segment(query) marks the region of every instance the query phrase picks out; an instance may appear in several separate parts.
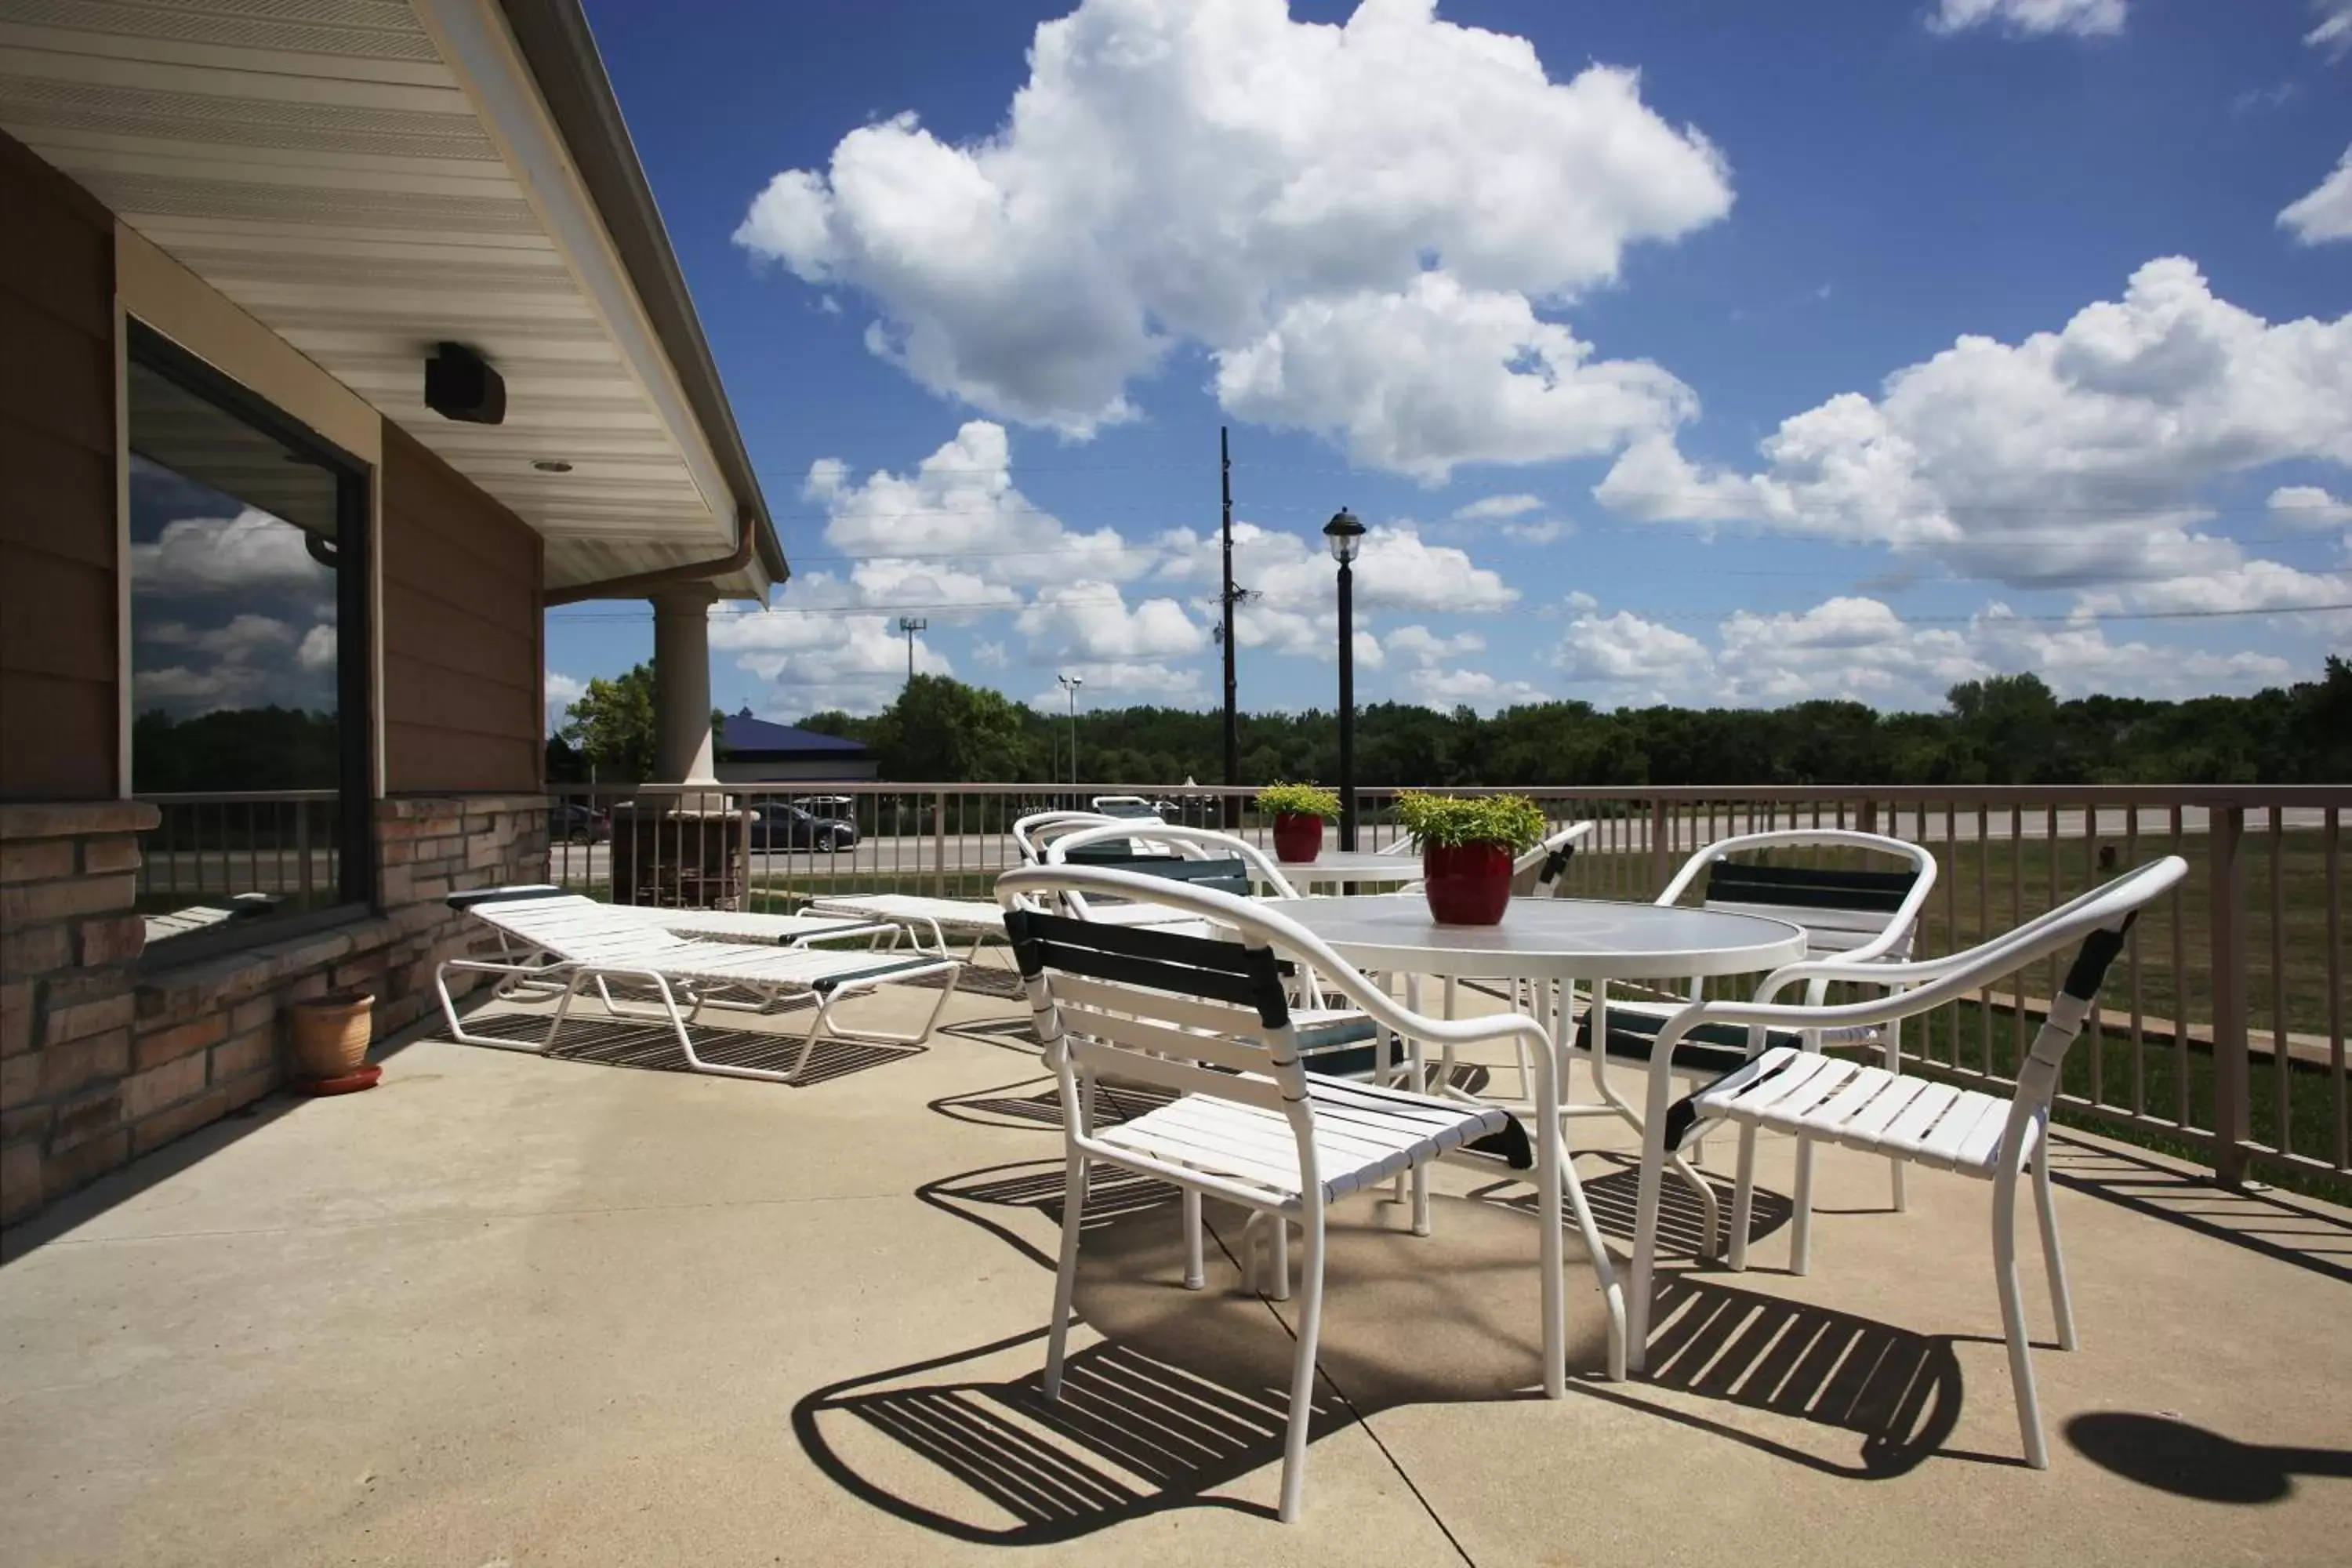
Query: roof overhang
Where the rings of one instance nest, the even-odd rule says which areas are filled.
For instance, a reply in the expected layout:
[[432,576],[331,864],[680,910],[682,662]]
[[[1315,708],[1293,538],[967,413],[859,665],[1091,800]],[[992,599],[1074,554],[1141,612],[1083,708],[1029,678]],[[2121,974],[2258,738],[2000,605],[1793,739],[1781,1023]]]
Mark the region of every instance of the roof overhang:
[[[726,596],[761,597],[789,571],[677,262],[577,0],[420,0],[354,7],[346,0],[278,0],[264,16],[99,0],[21,12],[64,22],[18,21],[0,1],[0,125],[90,190],[121,218],[514,511],[546,539],[546,586],[558,590],[738,558],[744,529],[752,534],[748,561],[716,580]],[[453,423],[423,405],[424,360],[445,339],[470,344],[505,376],[509,414],[497,426]]]

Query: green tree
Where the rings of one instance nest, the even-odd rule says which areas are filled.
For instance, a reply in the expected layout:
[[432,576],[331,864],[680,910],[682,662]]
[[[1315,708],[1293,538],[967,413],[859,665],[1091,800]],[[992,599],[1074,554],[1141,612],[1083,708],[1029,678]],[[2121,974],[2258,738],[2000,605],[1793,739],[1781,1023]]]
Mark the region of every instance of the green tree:
[[2051,782],[2055,773],[2053,751],[2059,730],[2059,706],[2049,688],[2039,677],[2030,672],[2012,676],[1994,676],[1955,685],[1947,696],[1973,778],[1961,781],[2007,784]]
[[884,778],[905,782],[1016,782],[1031,776],[1031,752],[1025,710],[995,690],[970,686],[944,676],[917,675],[875,724],[872,741]]
[[618,678],[592,678],[583,694],[568,707],[561,736],[579,752],[606,781],[643,782],[653,778],[656,756],[653,668],[650,662],[640,663]]

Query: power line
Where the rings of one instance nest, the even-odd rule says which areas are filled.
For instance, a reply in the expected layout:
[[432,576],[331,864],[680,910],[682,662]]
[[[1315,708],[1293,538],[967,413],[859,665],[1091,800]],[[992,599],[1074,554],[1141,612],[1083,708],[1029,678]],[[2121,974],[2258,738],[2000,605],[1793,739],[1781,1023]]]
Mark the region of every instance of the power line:
[[[2241,618],[2254,616],[2292,616],[2352,611],[2352,601],[2317,605],[2246,608],[2089,613],[2043,616],[1914,616],[1899,617],[1905,626],[2033,625],[2068,626],[2093,623]],[[940,602],[733,610],[719,605],[710,612],[714,619],[734,619],[770,614],[808,616],[884,616],[903,612],[1012,612],[1034,607],[1028,604],[999,601]],[[549,622],[560,624],[646,621],[653,617],[649,609],[548,616]],[[1628,611],[1653,624],[1715,624],[1745,608],[1725,612],[1654,616]],[[1457,610],[1440,605],[1373,605],[1402,614],[1473,613],[1494,606],[1477,605]],[[1124,604],[1119,595],[1057,597],[1044,607]],[[1276,600],[1267,601],[1275,607],[1321,608],[1321,602]],[[1748,611],[1754,615],[1801,615],[1817,605],[1801,609]]]

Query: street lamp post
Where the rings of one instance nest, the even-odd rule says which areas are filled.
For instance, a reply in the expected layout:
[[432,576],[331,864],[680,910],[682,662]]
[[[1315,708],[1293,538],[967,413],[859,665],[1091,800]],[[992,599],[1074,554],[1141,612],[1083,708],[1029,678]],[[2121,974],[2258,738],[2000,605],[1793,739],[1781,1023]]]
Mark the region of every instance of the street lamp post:
[[1344,508],[1331,518],[1323,531],[1331,553],[1338,564],[1339,795],[1340,805],[1339,847],[1344,852],[1356,849],[1358,819],[1355,783],[1352,621],[1352,567],[1365,531],[1360,521]]
[[1076,709],[1079,689],[1084,683],[1084,677],[1063,674],[1057,676],[1057,679],[1068,694],[1069,714],[1071,782],[1075,789],[1078,780],[1076,720]]

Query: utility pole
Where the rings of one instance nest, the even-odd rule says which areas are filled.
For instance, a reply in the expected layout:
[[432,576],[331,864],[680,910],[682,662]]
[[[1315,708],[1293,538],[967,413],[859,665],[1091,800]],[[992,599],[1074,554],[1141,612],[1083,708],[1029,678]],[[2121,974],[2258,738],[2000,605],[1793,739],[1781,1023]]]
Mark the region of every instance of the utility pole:
[[1233,511],[1230,456],[1227,427],[1220,426],[1223,574],[1220,638],[1222,644],[1223,691],[1223,781],[1228,792],[1223,800],[1223,821],[1229,831],[1239,823],[1239,800],[1232,792],[1239,784],[1236,648],[1234,632],[1235,590],[1234,580]]
[[908,681],[910,686],[915,674],[914,658],[916,635],[928,628],[928,619],[902,616],[898,620],[898,630],[908,638]]
[[1056,679],[1067,692],[1069,704],[1070,766],[1071,782],[1075,789],[1078,781],[1077,738],[1076,724],[1076,705],[1079,689],[1084,683],[1084,678],[1062,673]]

